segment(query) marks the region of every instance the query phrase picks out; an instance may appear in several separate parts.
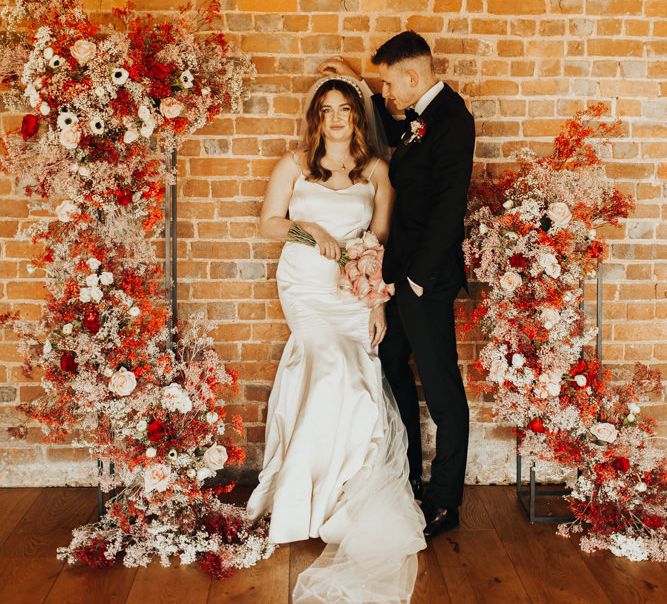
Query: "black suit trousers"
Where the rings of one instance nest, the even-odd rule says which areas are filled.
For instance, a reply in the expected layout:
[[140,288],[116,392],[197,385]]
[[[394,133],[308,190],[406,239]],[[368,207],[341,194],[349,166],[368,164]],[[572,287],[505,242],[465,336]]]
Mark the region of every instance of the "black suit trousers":
[[436,426],[436,455],[432,462],[430,482],[424,496],[424,501],[441,508],[461,506],[467,457],[469,425],[469,410],[464,386],[458,365],[453,304],[461,286],[438,283],[420,298],[415,294],[406,279],[396,282],[396,294],[387,304],[387,334],[380,346],[379,352],[385,374],[392,388],[408,435],[408,455],[411,479],[422,476],[422,456],[419,403],[414,376],[408,364],[412,352],[424,391],[427,407]]

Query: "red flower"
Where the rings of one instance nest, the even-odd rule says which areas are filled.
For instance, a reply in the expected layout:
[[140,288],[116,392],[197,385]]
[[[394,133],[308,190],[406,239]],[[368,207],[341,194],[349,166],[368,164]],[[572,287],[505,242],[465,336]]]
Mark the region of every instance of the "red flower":
[[76,355],[73,351],[65,351],[62,355],[60,361],[60,366],[62,370],[72,373],[76,373],[77,369],[77,364],[75,359]]
[[617,457],[612,460],[612,466],[617,470],[621,472],[627,472],[630,468],[630,463],[628,459],[624,457]]
[[131,203],[132,201],[132,197],[133,196],[128,193],[121,193],[116,199],[117,203],[121,206],[125,206]]
[[39,117],[31,114],[26,114],[23,118],[21,128],[21,135],[24,141],[26,141],[30,138],[36,134],[39,128]]
[[544,433],[545,429],[543,421],[541,418],[534,418],[528,424],[527,428],[537,433]]
[[147,433],[148,439],[152,442],[160,442],[164,435],[166,428],[165,424],[157,419],[153,419],[148,425],[147,429]]
[[644,525],[651,529],[658,529],[664,527],[664,522],[662,518],[656,515],[647,515],[642,518]]
[[509,264],[514,268],[524,268],[528,265],[528,261],[523,255],[519,254],[513,254],[509,259]]
[[99,331],[100,327],[100,319],[98,311],[94,308],[88,308],[84,314],[82,324],[94,335]]

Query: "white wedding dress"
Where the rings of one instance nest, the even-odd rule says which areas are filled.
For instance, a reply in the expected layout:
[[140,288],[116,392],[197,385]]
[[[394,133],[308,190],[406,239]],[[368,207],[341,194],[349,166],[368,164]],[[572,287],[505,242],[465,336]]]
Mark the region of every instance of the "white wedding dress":
[[[268,405],[264,463],[258,485],[248,501],[248,512],[253,519],[271,513],[270,540],[279,544],[319,537],[328,544],[320,557],[298,577],[292,600],[295,604],[398,603],[409,602],[417,574],[417,552],[425,547],[423,515],[414,500],[408,480],[407,439],[395,400],[382,372],[376,349],[371,348],[368,326],[369,309],[352,294],[338,290],[339,265],[305,244],[286,242],[277,269],[279,296],[291,333],[280,362]],[[361,182],[337,191],[299,176],[289,206],[290,219],[317,222],[340,242],[356,237],[369,227],[373,211],[374,186],[371,182]]]

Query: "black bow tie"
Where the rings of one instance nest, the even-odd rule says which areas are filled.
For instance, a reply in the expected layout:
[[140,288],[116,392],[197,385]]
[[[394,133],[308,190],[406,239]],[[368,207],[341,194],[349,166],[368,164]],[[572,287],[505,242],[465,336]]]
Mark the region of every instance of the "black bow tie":
[[415,121],[419,118],[419,114],[412,108],[406,108],[404,114],[405,112],[405,120],[409,123]]

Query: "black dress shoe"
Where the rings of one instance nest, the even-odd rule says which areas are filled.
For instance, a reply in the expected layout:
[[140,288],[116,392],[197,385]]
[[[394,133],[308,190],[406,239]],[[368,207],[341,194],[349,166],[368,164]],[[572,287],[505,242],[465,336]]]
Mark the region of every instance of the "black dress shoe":
[[410,485],[412,489],[415,499],[421,501],[423,498],[423,486],[421,478],[410,479]]
[[427,541],[432,539],[439,534],[445,532],[455,529],[459,526],[459,514],[457,508],[446,508],[442,507],[438,508],[426,504],[422,506],[426,522],[424,530],[424,536]]

